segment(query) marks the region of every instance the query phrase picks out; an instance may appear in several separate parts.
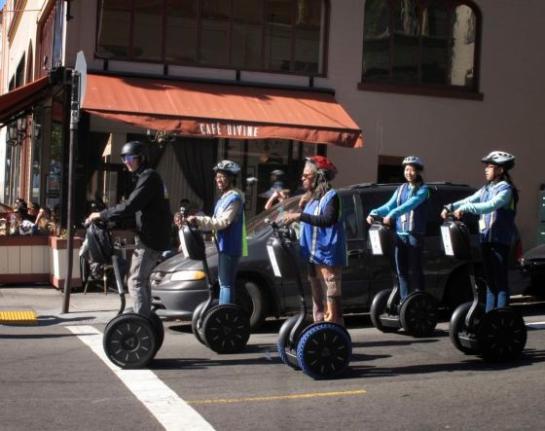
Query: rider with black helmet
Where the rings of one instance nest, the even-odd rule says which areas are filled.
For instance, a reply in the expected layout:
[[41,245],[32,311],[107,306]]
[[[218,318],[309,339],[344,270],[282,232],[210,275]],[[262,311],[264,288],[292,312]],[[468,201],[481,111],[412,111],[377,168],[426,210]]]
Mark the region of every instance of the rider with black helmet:
[[135,217],[136,226],[135,247],[132,258],[128,280],[129,291],[134,299],[134,311],[148,317],[151,311],[151,288],[149,284],[149,277],[153,268],[157,263],[163,251],[169,249],[170,243],[170,227],[171,217],[169,203],[165,186],[159,174],[153,169],[147,166],[144,143],[137,141],[129,141],[122,147],[121,156],[123,163],[132,175],[136,184],[128,199],[114,206],[89,215],[87,222],[99,219],[107,221],[128,217]]
[[479,226],[482,257],[487,281],[486,311],[507,306],[509,301],[508,274],[508,259],[510,246],[516,234],[515,218],[518,199],[518,193],[511,179],[508,171],[514,167],[515,158],[512,154],[502,151],[493,151],[480,160],[485,164],[485,176],[487,184],[472,195],[462,200],[446,205],[441,214],[443,218],[447,217],[448,212],[454,212],[455,218],[461,218],[465,212],[480,215]]
[[229,160],[222,160],[214,168],[216,185],[221,195],[216,203],[213,216],[187,216],[188,223],[194,223],[202,230],[215,231],[218,249],[218,275],[220,287],[219,304],[230,304],[235,303],[235,286],[237,266],[241,255],[245,256],[247,252],[244,224],[244,202],[243,193],[235,188],[237,175],[241,172],[238,164]]
[[[422,265],[423,238],[425,233],[427,221],[427,202],[430,196],[429,188],[424,182],[421,174],[424,168],[423,160],[419,156],[411,155],[403,159],[404,176],[407,181],[396,189],[389,201],[380,207],[372,210],[367,218],[369,224],[374,222],[373,216],[383,216],[385,225],[394,224],[396,228],[395,245],[395,261],[399,284],[400,301],[403,301],[411,292],[424,289],[424,277]],[[414,286],[411,282],[409,275],[412,272],[414,277]]]

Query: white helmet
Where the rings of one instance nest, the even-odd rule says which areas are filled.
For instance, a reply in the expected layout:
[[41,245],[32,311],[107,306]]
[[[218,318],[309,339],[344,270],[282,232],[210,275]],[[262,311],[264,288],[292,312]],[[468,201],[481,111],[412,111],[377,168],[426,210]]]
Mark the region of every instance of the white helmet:
[[416,167],[421,170],[425,169],[424,168],[424,165],[423,160],[419,157],[414,155],[410,155],[406,157],[405,157],[402,163],[402,166],[411,165],[412,165]]
[[486,156],[480,160],[484,163],[493,164],[502,167],[507,170],[508,170],[514,167],[515,160],[515,156],[509,153],[502,151],[492,151]]
[[233,176],[235,176],[239,174],[241,169],[240,168],[240,167],[237,163],[230,160],[222,160],[213,168],[214,172],[224,172]]

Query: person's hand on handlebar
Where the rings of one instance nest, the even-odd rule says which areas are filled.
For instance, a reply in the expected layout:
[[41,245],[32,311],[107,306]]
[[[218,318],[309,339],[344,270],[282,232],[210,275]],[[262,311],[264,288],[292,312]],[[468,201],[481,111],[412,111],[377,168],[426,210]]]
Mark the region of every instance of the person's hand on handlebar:
[[442,210],[440,215],[442,219],[446,219],[448,217],[450,213],[447,209],[448,208],[443,208],[443,210]]
[[373,216],[369,215],[368,216],[366,219],[366,220],[369,225],[373,224],[374,220]]
[[100,212],[94,212],[90,214],[85,221],[85,225],[89,225],[90,224],[94,221],[96,220],[100,220],[101,218]]
[[282,222],[286,225],[288,225],[294,222],[296,222],[300,220],[300,216],[302,215],[298,212],[287,212],[289,213],[285,213],[283,216]]
[[386,215],[383,219],[383,224],[386,226],[391,226],[391,221],[392,221],[391,217],[387,216]]
[[453,213],[456,219],[461,219],[464,213],[464,212],[458,209],[459,210],[454,211],[454,213]]

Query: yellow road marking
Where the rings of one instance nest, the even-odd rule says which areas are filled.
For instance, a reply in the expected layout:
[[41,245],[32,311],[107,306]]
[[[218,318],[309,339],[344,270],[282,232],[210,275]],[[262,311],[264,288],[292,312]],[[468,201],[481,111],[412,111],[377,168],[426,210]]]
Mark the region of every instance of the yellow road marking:
[[35,311],[31,310],[10,310],[8,311],[0,311],[0,324],[37,324],[37,316]]
[[311,393],[307,393],[287,395],[252,397],[239,398],[219,399],[199,400],[187,401],[188,403],[193,405],[212,404],[224,404],[246,402],[260,402],[267,401],[286,400],[305,399],[325,397],[342,397],[362,395],[367,392],[364,390],[353,390],[351,391],[339,391],[331,392]]

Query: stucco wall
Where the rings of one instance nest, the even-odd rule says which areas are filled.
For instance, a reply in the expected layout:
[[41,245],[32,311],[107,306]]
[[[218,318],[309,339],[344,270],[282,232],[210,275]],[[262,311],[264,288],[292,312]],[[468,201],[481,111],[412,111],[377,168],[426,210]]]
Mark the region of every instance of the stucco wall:
[[545,170],[541,167],[545,156],[543,140],[545,136],[545,86],[542,78],[545,67],[545,56],[536,54],[541,52],[542,30],[545,26],[545,3],[537,1],[517,2],[510,0],[478,0],[483,15],[482,30],[480,90],[484,95],[484,101],[477,101],[360,91],[356,87],[361,69],[364,1],[335,1],[331,19],[329,78],[336,90],[337,98],[362,128],[367,143],[363,150],[347,150],[332,148],[329,153],[340,167],[337,185],[376,180],[377,155],[403,155],[414,153],[422,156],[427,163],[425,177],[429,181],[447,180],[479,186],[484,179],[480,157],[494,149],[503,149],[517,155],[517,166],[512,172],[521,197],[517,221],[523,237],[525,249],[535,241],[537,217],[537,196],[540,184],[545,182]]

